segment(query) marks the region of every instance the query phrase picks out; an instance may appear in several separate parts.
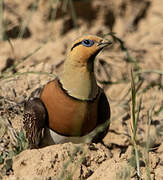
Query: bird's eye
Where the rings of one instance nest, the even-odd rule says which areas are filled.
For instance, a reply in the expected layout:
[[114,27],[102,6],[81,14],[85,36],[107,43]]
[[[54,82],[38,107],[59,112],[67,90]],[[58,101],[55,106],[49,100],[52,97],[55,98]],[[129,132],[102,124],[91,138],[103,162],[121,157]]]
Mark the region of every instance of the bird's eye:
[[94,41],[92,40],[86,39],[82,41],[82,45],[86,46],[87,47],[91,47],[94,43]]

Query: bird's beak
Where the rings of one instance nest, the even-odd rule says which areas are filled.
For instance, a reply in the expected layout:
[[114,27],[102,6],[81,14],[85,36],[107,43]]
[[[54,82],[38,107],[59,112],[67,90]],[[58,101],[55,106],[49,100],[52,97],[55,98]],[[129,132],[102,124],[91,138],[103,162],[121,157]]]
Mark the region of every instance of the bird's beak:
[[112,41],[108,40],[103,40],[99,42],[98,45],[99,49],[103,49],[104,47],[112,45]]

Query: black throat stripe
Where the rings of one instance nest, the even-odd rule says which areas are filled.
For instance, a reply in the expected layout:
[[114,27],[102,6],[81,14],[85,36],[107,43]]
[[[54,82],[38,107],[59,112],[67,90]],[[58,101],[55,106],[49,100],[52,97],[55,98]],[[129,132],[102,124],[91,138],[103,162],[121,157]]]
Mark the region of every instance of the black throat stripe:
[[98,92],[96,96],[92,99],[91,100],[85,99],[79,99],[70,95],[67,91],[67,90],[63,88],[62,84],[59,79],[57,80],[60,87],[65,94],[71,98],[75,100],[79,101],[83,102],[81,101],[86,102],[92,102],[96,100],[99,95],[100,91],[98,87]]

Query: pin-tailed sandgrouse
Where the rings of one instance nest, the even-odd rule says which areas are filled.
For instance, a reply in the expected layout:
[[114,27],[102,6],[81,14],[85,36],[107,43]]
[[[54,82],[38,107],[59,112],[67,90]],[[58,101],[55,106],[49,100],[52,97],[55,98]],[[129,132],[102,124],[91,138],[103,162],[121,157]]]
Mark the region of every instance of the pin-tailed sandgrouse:
[[99,36],[88,35],[80,38],[73,43],[67,55],[67,57],[64,63],[64,68],[62,74],[42,87],[33,92],[31,96],[25,105],[24,122],[24,129],[29,143],[33,148],[39,145],[43,129],[45,130],[43,140],[44,144],[51,144],[67,142],[72,142],[77,143],[95,141],[101,140],[105,135],[109,127],[110,109],[108,101],[102,89],[97,85],[94,73],[94,61],[97,54],[105,47],[113,43],[109,40],[105,40]]

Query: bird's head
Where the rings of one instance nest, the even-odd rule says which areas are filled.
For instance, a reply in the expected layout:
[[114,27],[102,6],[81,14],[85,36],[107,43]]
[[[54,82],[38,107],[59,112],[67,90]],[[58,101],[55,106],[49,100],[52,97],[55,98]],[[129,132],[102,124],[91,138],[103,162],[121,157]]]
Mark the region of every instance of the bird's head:
[[99,91],[98,92],[98,87],[95,79],[94,70],[94,60],[97,54],[105,47],[111,45],[113,40],[112,39],[108,40],[106,40],[100,37],[92,35],[88,35],[80,38],[75,41],[72,45],[68,53],[67,58],[64,63],[64,67],[62,72],[59,78],[63,88],[68,92],[68,94],[78,99],[83,100],[90,100],[94,99],[97,95]]
[[68,60],[67,58],[68,63],[69,63],[76,66],[77,67],[86,67],[91,70],[92,70],[94,60],[96,56],[103,48],[112,44],[112,41],[110,40],[106,40],[100,37],[92,35],[86,35],[88,36],[84,36],[76,40],[72,45],[69,51],[68,56]]

